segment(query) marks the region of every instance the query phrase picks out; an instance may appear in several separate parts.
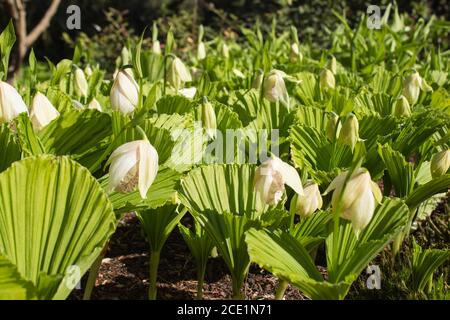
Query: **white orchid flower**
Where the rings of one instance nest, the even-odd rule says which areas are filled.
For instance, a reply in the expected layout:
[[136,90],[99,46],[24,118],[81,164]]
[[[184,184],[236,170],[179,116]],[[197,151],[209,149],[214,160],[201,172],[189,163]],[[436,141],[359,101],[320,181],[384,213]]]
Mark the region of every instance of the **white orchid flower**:
[[110,176],[109,178],[108,193],[115,191],[126,193],[132,192],[137,188],[142,198],[145,199],[149,188],[155,180],[158,170],[158,153],[148,140],[139,140],[126,143],[115,150],[108,161],[111,163],[109,171]]

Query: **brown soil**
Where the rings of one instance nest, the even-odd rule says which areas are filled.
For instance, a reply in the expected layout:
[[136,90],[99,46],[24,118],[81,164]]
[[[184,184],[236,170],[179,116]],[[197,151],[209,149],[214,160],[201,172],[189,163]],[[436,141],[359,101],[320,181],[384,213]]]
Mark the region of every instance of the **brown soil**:
[[[148,246],[145,240],[137,218],[129,213],[119,223],[117,230],[111,240],[108,251],[103,260],[92,296],[93,300],[100,299],[122,300],[129,299],[147,299],[149,258]],[[196,270],[193,259],[177,228],[176,228],[165,244],[162,252],[158,275],[158,299],[167,300],[185,299],[189,300],[195,298],[197,289]],[[231,279],[226,266],[221,258],[209,259],[204,285],[204,299],[210,300],[217,299],[230,299],[232,292]],[[245,283],[245,294],[247,299],[273,299],[279,280],[266,271],[252,265],[247,279]],[[305,299],[297,289],[290,287],[286,290],[285,299],[300,300]],[[75,290],[69,298],[77,300],[82,298],[83,290]],[[86,281],[87,276],[82,279],[82,289]]]

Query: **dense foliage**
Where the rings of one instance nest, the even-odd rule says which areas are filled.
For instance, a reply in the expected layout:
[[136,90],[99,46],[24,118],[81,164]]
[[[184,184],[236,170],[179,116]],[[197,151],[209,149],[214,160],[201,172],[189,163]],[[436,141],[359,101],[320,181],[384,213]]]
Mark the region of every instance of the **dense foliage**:
[[[210,36],[201,25],[189,50],[177,45],[176,28],[169,30],[163,42],[154,23],[151,37],[144,33],[139,39],[122,39],[120,56],[109,62],[110,74],[83,44],[76,44],[72,59],[44,65],[31,52],[27,71],[12,85],[0,81],[0,299],[65,299],[86,271],[90,270],[84,298],[89,298],[107,244],[122,214],[135,211],[146,235],[151,253],[149,298],[155,299],[159,256],[170,233],[178,226],[197,263],[199,283],[203,282],[205,264],[213,251],[223,258],[232,277],[233,298],[244,298],[241,290],[251,263],[255,263],[281,279],[276,298],[281,298],[288,282],[312,299],[344,299],[367,266],[377,257],[391,257],[392,270],[404,270],[404,259],[412,266],[397,279],[399,286],[406,284],[409,298],[448,298],[449,242],[438,248],[422,248],[413,237],[419,222],[431,215],[446,198],[450,185],[450,80],[450,51],[435,44],[449,28],[450,22],[434,18],[415,21],[389,4],[382,17],[380,29],[369,29],[366,15],[361,15],[354,29],[338,12],[332,13],[341,23],[330,33],[327,49],[321,49],[299,40],[302,32],[294,27],[280,28],[276,20],[263,28],[261,24],[240,28],[241,37]],[[0,36],[0,79],[6,79],[9,53],[15,38],[11,23]],[[193,230],[179,224],[182,217],[192,216]],[[324,256],[325,277],[316,266],[316,257]]]

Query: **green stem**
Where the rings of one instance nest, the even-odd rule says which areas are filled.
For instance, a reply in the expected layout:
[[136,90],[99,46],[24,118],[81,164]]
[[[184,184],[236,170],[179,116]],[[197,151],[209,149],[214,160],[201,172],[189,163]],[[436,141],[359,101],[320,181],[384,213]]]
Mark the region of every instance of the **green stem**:
[[169,55],[165,55],[163,59],[163,91],[162,95],[163,97],[166,95],[166,91],[167,73],[167,60],[170,56],[171,58],[170,53]]
[[275,295],[275,299],[278,300],[282,300],[284,296],[284,294],[289,284],[290,283],[284,280],[280,279],[280,281],[277,289]]
[[156,300],[157,290],[157,286],[156,281],[157,283],[157,277],[158,269],[160,258],[160,252],[158,251],[153,251],[152,253],[151,251],[150,262],[150,271],[149,286],[148,297],[149,295],[149,300]]
[[430,294],[432,293],[433,285],[433,275],[432,273],[428,281],[427,288],[427,290],[428,288],[427,293]]
[[139,93],[138,106],[137,110],[140,110],[143,106],[144,105],[143,98],[143,82],[142,78],[139,78]]
[[198,278],[197,285],[197,300],[203,300],[203,276],[202,276]]
[[290,203],[290,207],[289,209],[291,217],[290,218],[290,232],[292,233],[294,229],[295,215],[296,207],[298,200],[298,196],[296,193],[292,198]]
[[83,300],[90,300],[92,293],[93,289],[95,286],[95,282],[98,276],[98,275],[102,261],[105,255],[107,250],[108,244],[106,244],[104,248],[96,260],[95,260],[90,269],[88,278],[84,292],[83,296]]
[[144,140],[148,141],[148,139],[144,130],[139,125],[137,126],[136,127],[137,130],[141,136],[142,140]]
[[197,281],[198,279],[197,288],[197,294],[196,299],[198,300],[202,300],[203,298],[203,287],[206,270],[207,262],[208,259],[206,258],[202,264],[198,266],[197,273]]
[[241,287],[240,283],[233,278],[232,281],[233,290],[233,294],[232,299],[235,300],[243,300],[244,298],[242,294],[241,293]]

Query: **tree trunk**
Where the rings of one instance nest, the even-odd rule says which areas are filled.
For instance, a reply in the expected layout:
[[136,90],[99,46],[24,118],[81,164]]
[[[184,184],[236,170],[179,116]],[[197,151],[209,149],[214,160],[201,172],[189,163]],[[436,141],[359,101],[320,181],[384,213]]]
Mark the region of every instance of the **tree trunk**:
[[8,75],[8,81],[11,82],[14,76],[19,70],[28,50],[39,37],[48,27],[60,4],[61,0],[53,0],[46,12],[39,22],[28,35],[27,32],[26,7],[23,0],[6,0],[5,3],[6,10],[13,20],[17,41],[10,65]]

